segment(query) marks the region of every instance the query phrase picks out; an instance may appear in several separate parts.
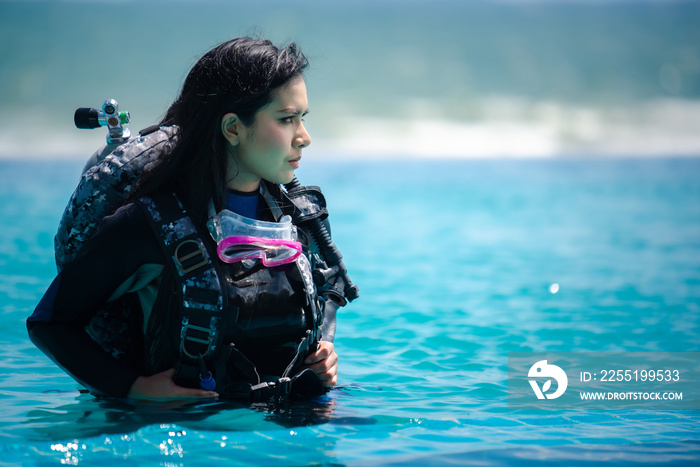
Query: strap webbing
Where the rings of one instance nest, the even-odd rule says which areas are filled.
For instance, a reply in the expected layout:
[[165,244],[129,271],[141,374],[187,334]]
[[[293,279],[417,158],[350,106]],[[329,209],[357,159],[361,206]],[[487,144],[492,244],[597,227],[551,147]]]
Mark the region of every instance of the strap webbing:
[[177,284],[176,288],[182,316],[181,340],[180,344],[181,366],[175,380],[190,381],[200,373],[200,362],[213,356],[218,346],[225,323],[227,299],[217,262],[211,260],[212,256],[202,239],[203,237],[187,214],[179,200],[174,194],[170,196],[145,197],[138,200],[138,204],[142,207],[156,236]]

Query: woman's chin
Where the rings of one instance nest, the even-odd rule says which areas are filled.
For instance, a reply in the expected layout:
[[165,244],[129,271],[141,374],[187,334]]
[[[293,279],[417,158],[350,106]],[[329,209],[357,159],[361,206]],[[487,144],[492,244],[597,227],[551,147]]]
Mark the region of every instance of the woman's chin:
[[265,180],[271,183],[284,185],[290,182],[294,179],[295,173],[294,175],[294,171],[290,171],[290,172],[282,174],[278,176],[274,177],[274,179],[270,178],[266,178]]

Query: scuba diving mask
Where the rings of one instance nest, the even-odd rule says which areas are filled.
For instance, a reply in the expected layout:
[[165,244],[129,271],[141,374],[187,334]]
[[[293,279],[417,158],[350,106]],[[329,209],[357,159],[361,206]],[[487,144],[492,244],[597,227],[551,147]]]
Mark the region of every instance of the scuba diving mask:
[[265,267],[274,267],[293,262],[301,253],[302,249],[300,242],[286,240],[274,239],[267,239],[262,237],[242,236],[231,236],[224,239],[217,247],[217,253],[220,259],[227,263],[232,263],[249,259],[260,259]]
[[294,262],[302,252],[302,244],[296,240],[296,228],[292,223],[291,217],[287,215],[283,216],[279,222],[271,222],[261,221],[245,217],[226,209],[210,217],[207,226],[210,233],[217,244],[217,254],[220,260],[227,263],[242,262],[248,260],[260,260],[265,267],[274,267]]

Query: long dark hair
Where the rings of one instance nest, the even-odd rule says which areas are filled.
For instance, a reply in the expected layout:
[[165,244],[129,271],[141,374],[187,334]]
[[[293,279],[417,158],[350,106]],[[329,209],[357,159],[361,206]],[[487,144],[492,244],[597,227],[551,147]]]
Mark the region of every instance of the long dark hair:
[[205,54],[193,67],[186,78],[180,94],[168,110],[161,122],[160,126],[179,125],[179,142],[170,154],[159,159],[156,165],[143,175],[129,198],[131,200],[167,190],[175,191],[185,204],[192,219],[201,224],[206,220],[209,200],[213,200],[217,210],[221,209],[226,194],[228,157],[226,141],[221,131],[221,121],[224,115],[230,112],[237,114],[243,124],[248,126],[254,123],[256,112],[273,100],[275,90],[300,74],[308,65],[308,61],[294,42],[279,48],[267,40],[259,40],[248,37],[241,37],[222,43]]

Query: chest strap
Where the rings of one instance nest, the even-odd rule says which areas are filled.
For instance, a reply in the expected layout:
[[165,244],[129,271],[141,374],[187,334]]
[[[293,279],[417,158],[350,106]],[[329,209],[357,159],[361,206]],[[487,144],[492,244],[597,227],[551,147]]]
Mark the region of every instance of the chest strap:
[[138,204],[142,207],[156,236],[176,282],[177,299],[182,313],[182,323],[180,339],[180,366],[175,378],[176,382],[200,379],[200,385],[206,389],[213,389],[213,378],[206,368],[205,361],[211,360],[217,351],[225,325],[227,297],[217,262],[212,261],[212,255],[202,240],[202,236],[186,212],[179,200],[174,194],[170,196],[145,197],[138,200]]

